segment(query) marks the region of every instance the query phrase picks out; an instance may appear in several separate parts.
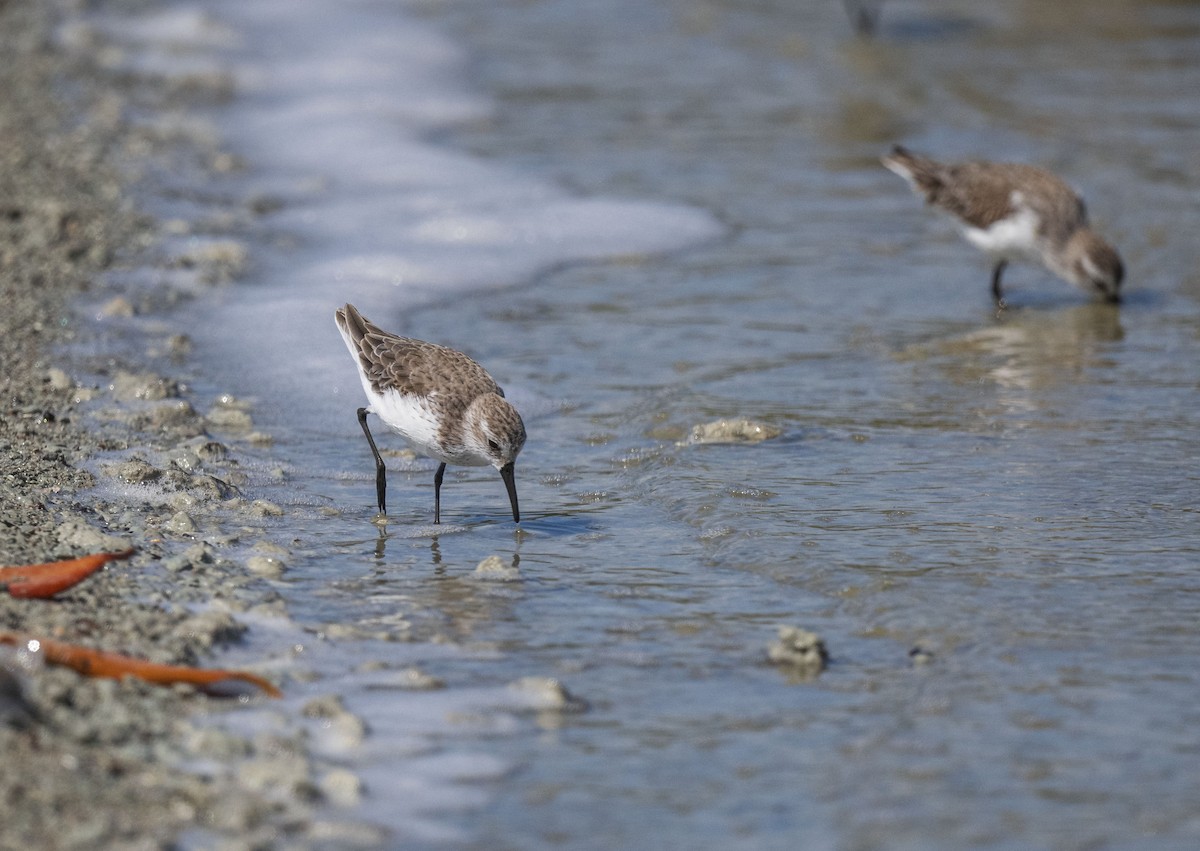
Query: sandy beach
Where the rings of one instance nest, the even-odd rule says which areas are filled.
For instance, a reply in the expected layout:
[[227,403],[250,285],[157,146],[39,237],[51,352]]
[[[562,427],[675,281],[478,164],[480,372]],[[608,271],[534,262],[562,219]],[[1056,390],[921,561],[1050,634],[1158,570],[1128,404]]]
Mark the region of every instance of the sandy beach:
[[[0,629],[176,664],[213,665],[210,649],[242,634],[236,614],[250,608],[271,611],[271,595],[243,568],[190,541],[186,524],[199,522],[209,506],[239,509],[235,452],[209,435],[210,421],[194,410],[176,378],[144,372],[134,358],[107,355],[83,364],[66,354],[82,335],[80,303],[100,296],[108,314],[119,319],[146,309],[137,299],[97,288],[108,269],[139,261],[154,243],[157,224],[136,212],[129,191],[130,146],[145,143],[145,134],[125,119],[132,92],[92,62],[82,13],[28,0],[0,3],[0,89],[0,299],[0,348],[3,415],[0,420],[0,565],[31,564],[136,546],[138,553],[50,600],[19,600],[0,594]],[[252,741],[225,733],[200,719],[236,708],[237,702],[208,697],[187,686],[160,687],[133,680],[90,679],[5,648],[0,656],[0,746],[10,767],[0,775],[1,848],[172,848],[185,832],[198,847],[260,848],[285,836],[303,848],[313,829],[335,844],[353,837],[312,823],[312,809],[322,795],[299,736],[263,735]],[[84,465],[99,452],[125,459],[101,465],[102,475],[124,482],[153,481],[174,494],[169,508],[105,501],[89,490],[97,481]],[[164,325],[162,339],[138,342],[144,350],[164,345],[185,353],[187,340]],[[267,522],[272,509],[243,501],[248,524]],[[70,50],[60,45],[64,14],[74,28]],[[204,770],[183,771],[181,764],[200,760]],[[146,79],[137,93],[145,107]]]

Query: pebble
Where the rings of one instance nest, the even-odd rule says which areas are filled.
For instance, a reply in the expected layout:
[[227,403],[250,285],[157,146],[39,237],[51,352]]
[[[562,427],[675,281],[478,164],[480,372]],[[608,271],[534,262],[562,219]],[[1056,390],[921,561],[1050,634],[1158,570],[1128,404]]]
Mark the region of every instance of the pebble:
[[361,803],[363,788],[361,779],[350,771],[345,769],[335,768],[325,773],[318,782],[318,786],[324,798],[334,805],[340,807],[353,807]]
[[206,543],[201,542],[190,547],[182,553],[164,559],[162,563],[165,569],[172,573],[190,570],[198,566],[214,564],[216,559],[212,548]]
[[158,480],[162,475],[162,471],[154,467],[144,460],[135,458],[111,468],[118,478],[130,484],[139,484]]
[[240,276],[246,264],[248,253],[244,245],[234,240],[202,240],[194,238],[189,241],[189,248],[177,258],[177,263],[186,268],[199,268],[203,270],[202,277],[206,283],[223,283]]
[[[308,835],[317,848],[343,848],[350,849],[357,848],[372,849],[388,847],[389,839],[394,841],[395,837],[390,837],[383,828],[371,824],[348,822],[344,823],[326,820],[314,820],[309,828]],[[268,847],[274,843],[269,842],[262,847]]]
[[74,387],[74,382],[66,372],[58,368],[52,368],[47,371],[47,379],[54,390],[67,390]]
[[167,342],[167,353],[174,359],[180,360],[190,354],[192,349],[192,342],[190,337],[185,334],[175,334],[170,336]]
[[412,666],[396,672],[393,676],[386,679],[384,685],[396,688],[410,690],[432,690],[444,688],[446,683],[441,679],[428,673],[416,667]]
[[518,567],[507,564],[499,557],[495,555],[491,555],[479,562],[474,571],[474,575],[477,579],[506,582],[517,581],[522,578]]
[[253,428],[253,419],[246,411],[235,408],[218,406],[211,409],[204,417],[210,426],[217,428],[236,431],[248,431]]
[[193,473],[198,471],[202,465],[199,456],[188,449],[175,449],[166,453],[166,459],[169,464],[182,471],[188,473]]
[[930,649],[923,645],[919,644],[911,648],[908,654],[910,660],[913,665],[919,667],[931,664],[935,658],[934,652]]
[[366,724],[357,716],[346,709],[339,695],[329,694],[312,698],[302,706],[301,713],[304,717],[316,719],[322,722],[322,731],[329,737],[325,743],[326,747],[342,751],[359,746],[365,738],[367,730]]
[[723,419],[693,426],[687,439],[681,445],[694,444],[731,443],[757,443],[780,436],[783,432],[779,428],[768,424],[747,419]]
[[198,430],[201,428],[198,414],[189,402],[182,400],[177,400],[169,403],[157,406],[150,411],[147,420],[150,427],[154,429],[175,428],[186,426],[191,426]]
[[826,667],[829,657],[824,643],[818,634],[798,627],[785,625],[779,627],[777,640],[768,645],[767,652],[768,658],[771,662],[809,673],[814,676]]
[[78,519],[69,519],[60,524],[56,531],[60,550],[78,553],[115,552],[122,551],[131,547],[129,539],[106,534]]
[[99,309],[98,314],[98,318],[129,318],[135,315],[135,311],[131,302],[125,296],[117,296],[104,303]]
[[225,460],[228,455],[228,450],[226,446],[218,442],[205,438],[201,438],[188,444],[200,459],[210,462],[219,462]]
[[226,500],[238,495],[237,488],[217,477],[205,474],[192,476],[188,488],[201,499],[211,499]]
[[186,633],[198,642],[203,649],[209,649],[218,644],[226,644],[237,640],[245,634],[247,627],[238,621],[227,611],[215,608],[210,608],[191,615],[179,626],[179,630]]
[[134,373],[119,371],[109,384],[109,389],[118,401],[127,401],[144,400],[155,401],[178,396],[179,388],[175,381],[152,373]]
[[530,708],[541,710],[547,709],[576,712],[586,710],[587,702],[573,695],[558,679],[550,677],[529,676],[511,682],[508,686],[510,690],[518,693],[531,703]]
[[267,500],[257,499],[250,504],[249,511],[250,514],[261,517],[274,517],[283,516],[284,512],[282,508],[276,504]]
[[168,500],[168,505],[176,511],[186,511],[194,509],[200,503],[194,495],[182,491],[171,494]]
[[241,765],[237,775],[238,784],[243,788],[256,793],[278,794],[283,793],[306,797],[312,797],[318,790],[309,788],[308,768],[303,755],[292,753],[275,753],[271,755],[248,760]]
[[252,573],[266,579],[280,579],[286,571],[286,566],[280,559],[268,556],[256,555],[247,559],[245,566]]
[[175,534],[186,536],[191,536],[196,533],[197,528],[192,518],[185,511],[177,511],[162,527]]

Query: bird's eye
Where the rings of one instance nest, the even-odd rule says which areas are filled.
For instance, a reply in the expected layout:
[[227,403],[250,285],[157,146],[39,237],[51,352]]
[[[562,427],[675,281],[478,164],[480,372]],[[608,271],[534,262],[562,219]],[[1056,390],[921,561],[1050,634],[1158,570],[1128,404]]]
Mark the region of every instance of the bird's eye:
[[489,439],[487,442],[490,450],[495,453],[500,453],[500,446],[495,440]]

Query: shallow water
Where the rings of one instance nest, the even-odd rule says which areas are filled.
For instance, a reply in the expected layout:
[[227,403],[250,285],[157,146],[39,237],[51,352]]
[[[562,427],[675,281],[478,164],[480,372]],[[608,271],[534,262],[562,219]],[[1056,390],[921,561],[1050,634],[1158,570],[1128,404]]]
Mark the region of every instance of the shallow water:
[[[413,841],[486,848],[968,848],[1193,847],[1200,837],[1195,737],[1200,545],[1200,286],[1195,251],[1200,5],[1180,2],[885,4],[875,40],[854,39],[839,3],[460,2],[420,5],[421,25],[382,4],[354,5],[439,56],[429,121],[407,124],[401,150],[388,153],[386,126],[370,137],[362,186],[353,183],[335,132],[307,160],[265,158],[275,121],[306,113],[263,110],[281,90],[268,76],[217,123],[248,154],[248,185],[283,200],[250,239],[249,279],[197,306],[197,348],[215,388],[254,397],[256,420],[276,437],[261,465],[283,465],[286,483],[259,486],[289,510],[278,534],[292,548],[282,593],[301,628],[340,623],[403,642],[318,642],[300,662],[319,678],[308,690],[340,692],[373,730],[363,749],[333,752],[368,781],[362,815]],[[390,460],[390,524],[377,534],[370,457],[354,418],[361,392],[331,319],[347,298],[385,328],[468,348],[525,410],[530,439],[517,467],[524,522],[514,531],[500,479],[490,470],[452,471],[443,490],[443,528],[431,527],[433,463]],[[1083,189],[1098,227],[1120,247],[1130,272],[1122,308],[1098,305],[1033,267],[1009,269],[1012,310],[993,315],[984,262],[876,161],[894,140],[948,157],[984,155],[1046,163]],[[820,632],[834,659],[819,679],[805,679],[765,664],[765,648],[784,622]],[[755,445],[687,445],[693,424],[741,415],[782,428],[781,437]],[[587,713],[551,712],[505,685],[525,675],[556,676],[590,705]],[[420,665],[449,686],[424,695],[387,687],[387,673],[345,673],[346,660]],[[474,565],[492,553],[521,572],[517,583],[475,579]],[[288,330],[264,346],[229,339],[269,320]],[[455,45],[464,45],[473,89],[462,88]],[[565,237],[552,226],[564,209],[577,218]],[[237,28],[263,25],[225,8]]]

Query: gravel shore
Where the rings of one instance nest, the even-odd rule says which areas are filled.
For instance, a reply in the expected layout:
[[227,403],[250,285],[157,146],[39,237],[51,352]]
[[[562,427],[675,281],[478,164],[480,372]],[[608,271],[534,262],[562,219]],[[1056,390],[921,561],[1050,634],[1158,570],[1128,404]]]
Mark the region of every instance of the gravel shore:
[[[126,119],[133,99],[144,99],[146,80],[131,83],[93,62],[79,8],[21,0],[0,0],[0,190],[0,406],[0,564],[27,564],[134,546],[139,551],[52,600],[17,600],[0,593],[0,628],[176,664],[213,664],[212,649],[240,638],[242,613],[282,614],[267,583],[193,534],[215,509],[237,515],[242,536],[270,524],[274,508],[240,496],[236,451],[221,440],[221,428],[237,428],[247,416],[235,403],[199,414],[180,381],[139,364],[138,347],[186,359],[187,340],[164,323],[161,336],[81,364],[69,351],[97,331],[82,321],[79,305],[100,302],[116,320],[136,315],[163,293],[124,295],[105,282],[111,269],[144,262],[158,240],[159,224],[137,213],[130,199],[130,163],[147,143],[145,131]],[[0,776],[0,848],[174,848],[183,836],[191,847],[347,846],[374,839],[318,822],[321,787],[299,732],[262,734],[250,740],[225,732],[211,718],[238,708],[237,702],[207,697],[188,687],[155,687],[136,680],[92,680],[5,649],[0,654],[0,746],[10,765]],[[91,488],[104,482],[150,484],[161,497],[133,503]],[[63,17],[75,20],[74,47],[62,47]]]

